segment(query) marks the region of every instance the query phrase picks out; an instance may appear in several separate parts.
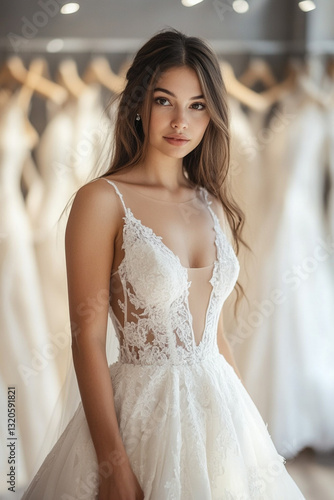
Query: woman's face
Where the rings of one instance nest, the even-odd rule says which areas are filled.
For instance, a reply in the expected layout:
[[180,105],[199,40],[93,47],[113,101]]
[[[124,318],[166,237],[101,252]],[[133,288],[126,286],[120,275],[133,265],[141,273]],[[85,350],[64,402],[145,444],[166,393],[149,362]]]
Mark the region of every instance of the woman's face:
[[[175,158],[182,158],[195,149],[202,139],[210,120],[202,90],[196,72],[187,66],[171,68],[162,74],[155,87],[153,95],[153,100],[151,108],[151,117],[149,129],[149,149],[152,148],[167,156]],[[175,136],[180,139],[174,139],[170,136]]]

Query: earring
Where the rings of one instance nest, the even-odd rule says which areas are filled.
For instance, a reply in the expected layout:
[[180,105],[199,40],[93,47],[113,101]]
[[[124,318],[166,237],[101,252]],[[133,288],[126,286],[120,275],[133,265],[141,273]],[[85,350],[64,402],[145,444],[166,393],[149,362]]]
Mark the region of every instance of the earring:
[[135,117],[136,121],[140,121],[141,118],[139,114],[137,112],[136,119]]

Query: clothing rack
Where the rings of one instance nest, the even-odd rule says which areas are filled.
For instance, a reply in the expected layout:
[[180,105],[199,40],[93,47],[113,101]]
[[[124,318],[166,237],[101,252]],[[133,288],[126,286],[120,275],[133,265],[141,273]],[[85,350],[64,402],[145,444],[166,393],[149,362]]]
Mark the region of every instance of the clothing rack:
[[[316,54],[329,54],[334,55],[334,40],[305,41],[265,40],[208,40],[217,52],[231,54],[278,55],[291,54],[295,55]],[[138,38],[78,38],[66,37],[62,38],[63,46],[57,53],[131,53],[137,51],[138,49],[145,40]],[[10,37],[0,38],[0,50],[7,52],[27,52],[50,53],[47,48],[48,44],[55,39],[52,38],[45,38],[25,39],[21,36],[19,47],[14,48],[10,41]]]
[[[322,43],[322,46],[318,44],[307,44],[302,41],[258,40],[217,40],[208,40],[217,52],[231,54],[253,54],[262,55],[289,54],[304,55],[308,46],[313,50],[324,48],[334,54],[334,41],[330,40]],[[62,48],[55,53],[130,53],[137,51],[138,49],[145,40],[137,38],[69,38],[62,38],[63,44]],[[11,44],[10,37],[0,39],[0,50],[8,52],[13,52],[17,53],[24,52],[53,53],[47,50],[47,46],[54,39],[50,38],[20,39],[19,49]]]

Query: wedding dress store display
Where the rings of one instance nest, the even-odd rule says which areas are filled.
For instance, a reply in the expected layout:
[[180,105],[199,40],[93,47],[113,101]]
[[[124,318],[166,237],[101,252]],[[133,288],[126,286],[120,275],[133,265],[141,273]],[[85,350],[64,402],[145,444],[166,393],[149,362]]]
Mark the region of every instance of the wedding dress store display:
[[51,106],[52,116],[40,138],[39,143],[35,151],[37,163],[43,181],[44,191],[38,214],[34,222],[34,233],[36,254],[49,326],[52,333],[62,338],[63,349],[58,352],[57,361],[62,382],[65,376],[68,358],[67,353],[70,335],[64,245],[64,236],[66,217],[59,219],[67,203],[75,192],[91,176],[102,154],[106,143],[108,119],[103,113],[103,109],[100,100],[100,86],[86,86],[85,91],[77,98],[68,99],[57,111]]
[[[259,245],[264,213],[266,209],[263,205],[265,187],[263,166],[261,162],[261,152],[257,146],[251,126],[247,115],[235,98],[229,97],[229,104],[231,119],[230,129],[231,133],[231,158],[230,181],[231,189],[236,201],[246,216],[243,233],[243,237],[247,243],[251,247],[252,253],[242,245],[238,257],[241,266],[239,281],[247,293],[248,301],[253,295],[258,283],[253,277],[261,274],[261,246]],[[225,333],[232,347],[238,342],[236,335],[234,308],[235,295],[233,292],[224,305],[224,323]],[[239,305],[238,314],[243,317],[247,317],[249,310],[247,302],[245,300]],[[264,111],[255,111],[263,117]]]
[[[282,94],[283,98],[273,105],[261,110],[248,108],[243,114],[244,119],[247,123],[248,135],[239,134],[240,128],[233,127],[233,116],[231,129],[232,145],[235,141],[237,147],[231,149],[232,162],[236,160],[240,163],[240,151],[243,156],[245,165],[256,165],[257,174],[250,178],[252,173],[256,174],[255,169],[244,169],[239,172],[246,194],[246,199],[251,196],[250,203],[252,210],[245,210],[246,217],[244,234],[246,242],[250,245],[250,250],[243,249],[245,268],[247,272],[247,280],[242,281],[248,299],[243,301],[238,310],[238,319],[236,319],[232,308],[233,302],[228,303],[224,321],[237,362],[243,374],[247,377],[246,371],[252,369],[248,365],[248,360],[252,335],[257,331],[258,325],[256,320],[258,312],[253,312],[263,297],[263,288],[262,279],[264,275],[263,262],[275,241],[277,227],[283,204],[288,176],[287,169],[282,166],[282,155],[289,140],[289,123],[294,116],[294,112],[300,104],[300,93],[294,89]],[[255,193],[254,197],[247,192],[247,186],[251,186],[250,193]]]
[[[18,486],[25,484],[31,474],[38,455],[59,390],[58,378],[52,366],[42,353],[49,341],[49,333],[44,311],[38,274],[33,247],[33,237],[20,184],[25,162],[31,160],[31,141],[26,129],[26,117],[17,102],[18,92],[1,104],[0,125],[0,215],[0,264],[1,268],[0,279],[0,326],[2,346],[0,352],[0,371],[2,382],[5,387],[15,386],[17,395],[16,406],[17,449],[20,471]],[[1,491],[7,490],[6,476],[1,476]],[[1,442],[2,450],[6,450],[6,442]]]
[[[334,247],[334,89],[334,79],[333,77],[334,73],[333,68],[331,74],[326,77],[323,83],[323,91],[326,97],[328,95],[328,105],[325,112],[327,132],[328,134],[327,139],[328,161],[328,171],[330,182],[329,191],[327,195],[327,215],[328,239]],[[334,276],[334,257],[332,254],[333,273]],[[334,65],[332,62],[332,69]]]
[[[286,457],[292,457],[305,447],[309,446],[319,451],[328,451],[334,447],[334,430],[331,416],[334,410],[334,377],[333,364],[334,348],[333,335],[334,311],[332,306],[334,299],[333,274],[331,270],[332,253],[325,224],[324,203],[324,193],[326,138],[328,134],[323,107],[307,95],[299,83],[294,93],[285,97],[280,104],[286,119],[283,135],[275,134],[265,156],[273,189],[269,190],[271,201],[264,226],[263,240],[265,248],[258,299],[243,326],[245,332],[249,324],[252,328],[250,335],[246,333],[244,342],[236,344],[236,359],[241,358],[240,369],[248,389],[268,427],[269,431],[278,450]],[[284,148],[277,148],[274,143],[276,139],[280,142],[284,136]]]
[[101,102],[101,88],[97,85],[86,85],[85,89],[75,102],[75,109],[73,113],[74,125],[74,131],[72,147],[73,156],[72,159],[72,166],[79,187],[92,178],[92,173],[98,164],[107,152],[110,145],[111,136],[110,135],[110,120],[104,112]]
[[[334,226],[334,180],[330,186],[327,208],[323,201],[325,162],[329,163],[332,181],[334,177],[334,152],[332,135],[333,106],[323,107],[311,99],[300,84],[277,101],[275,107],[253,109],[245,103],[243,107],[234,93],[229,96],[231,119],[231,183],[235,196],[246,214],[245,237],[254,253],[240,248],[240,280],[250,301],[241,303],[236,322],[232,309],[235,293],[224,299],[224,326],[246,386],[261,414],[280,455],[290,458],[308,445],[320,451],[334,448],[334,438],[330,418],[333,411],[331,395],[334,389],[332,363],[333,355],[332,314],[334,261],[328,242],[330,227]],[[1,255],[3,294],[1,319],[4,345],[0,369],[4,388],[17,379],[17,365],[32,366],[33,353],[41,351],[52,335],[65,333],[69,340],[67,292],[63,244],[66,215],[58,222],[62,211],[74,192],[89,179],[105,170],[115,114],[115,106],[104,115],[100,87],[87,82],[82,92],[62,105],[47,104],[47,124],[34,150],[34,155],[43,185],[41,198],[32,199],[32,189],[24,201],[19,179],[24,165],[31,160],[31,145],[25,132],[24,115],[15,103],[15,94],[1,109],[1,187],[2,214],[10,214],[1,218]],[[68,344],[26,384],[19,375],[17,385],[21,384],[20,407],[25,419],[20,426],[19,453],[22,458],[20,466],[20,484],[28,484],[42,459],[41,450],[51,450],[43,440],[59,388],[67,377],[65,352],[70,351]],[[67,414],[75,417],[67,430],[66,445],[63,449],[64,464],[78,477],[93,470],[88,462],[95,459],[88,432],[77,392],[73,398],[70,393],[66,400]],[[210,381],[203,382],[225,400],[241,394],[242,407],[234,406],[230,418],[239,422],[237,414],[242,411],[255,427],[254,434],[263,436],[262,422],[228,366],[218,357],[212,368]],[[203,282],[210,274],[210,267],[200,270],[187,270],[194,289],[188,305],[204,330],[205,317],[203,308],[209,301],[196,302],[196,290],[208,291]],[[123,371],[118,360],[111,369],[117,395],[126,387],[129,392],[136,389]],[[173,398],[178,377],[173,373],[172,378],[162,375],[160,388]],[[237,441],[244,450],[251,450],[247,435],[241,439],[237,432],[235,441],[229,436],[230,452]],[[263,463],[271,463],[272,451],[253,450]],[[113,337],[119,326],[110,310],[109,327]],[[107,350],[111,365],[115,360],[115,344]],[[231,395],[219,377],[218,368],[231,386]],[[81,464],[75,458],[86,451],[88,460]],[[50,485],[57,492],[54,482],[59,471],[56,466]],[[208,403],[215,416],[216,406],[207,393]],[[174,426],[176,416],[168,415],[168,425]],[[57,420],[63,401],[59,402],[53,423]],[[40,407],[38,425],[35,419],[35,407]],[[134,198],[127,197],[127,206],[133,206]],[[171,446],[176,446],[177,431],[171,440]],[[175,274],[174,261],[169,268],[171,276]],[[50,441],[54,444],[55,430],[53,426]],[[205,347],[194,348],[194,357]],[[182,373],[182,380],[187,384],[187,373]],[[235,491],[241,494],[245,481]],[[201,383],[197,394],[205,394]],[[329,217],[325,228],[324,209]],[[29,203],[35,206],[31,213],[27,208]],[[329,93],[333,80],[327,79]],[[179,487],[170,483],[170,492]],[[216,427],[212,424],[212,441]],[[16,300],[7,300],[12,293]],[[272,307],[267,301],[277,301]],[[53,460],[52,453],[45,464]]]
[[33,221],[35,249],[45,309],[50,330],[53,335],[58,335],[61,341],[61,347],[55,360],[62,383],[66,372],[67,352],[69,345],[70,334],[64,246],[64,218],[57,222],[65,206],[77,187],[73,172],[68,163],[68,152],[72,146],[73,126],[73,120],[65,104],[52,116],[40,138],[35,153],[37,163],[43,183],[43,195],[37,215]]

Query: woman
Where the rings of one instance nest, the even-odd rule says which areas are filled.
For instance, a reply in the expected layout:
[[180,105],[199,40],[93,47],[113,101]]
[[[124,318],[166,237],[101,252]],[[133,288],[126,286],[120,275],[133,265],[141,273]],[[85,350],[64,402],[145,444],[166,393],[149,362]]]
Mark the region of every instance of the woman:
[[[222,304],[236,284],[239,266],[232,244],[238,249],[243,218],[228,193],[229,135],[226,96],[217,58],[205,42],[171,29],[157,34],[139,50],[127,74],[127,85],[120,97],[115,133],[115,148],[110,168],[105,174],[82,187],[76,194],[66,229],[66,255],[70,312],[73,330],[72,352],[82,403],[35,478],[23,499],[71,499],[126,500],[293,499],[304,498],[286,471],[283,458],[277,454],[262,420],[241,383],[222,330]],[[106,328],[109,311],[120,345],[120,359],[109,367],[106,358]]]

